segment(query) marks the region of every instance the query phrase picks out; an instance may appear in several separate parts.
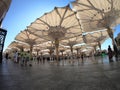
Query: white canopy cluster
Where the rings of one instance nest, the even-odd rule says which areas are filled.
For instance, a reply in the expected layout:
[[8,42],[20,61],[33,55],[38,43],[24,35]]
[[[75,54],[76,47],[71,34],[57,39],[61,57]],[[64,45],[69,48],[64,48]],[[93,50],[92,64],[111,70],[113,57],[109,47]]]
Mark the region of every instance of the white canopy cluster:
[[[76,49],[78,48],[82,50],[82,51],[86,51],[91,52],[92,49],[93,51],[95,47],[99,46],[100,50],[101,49],[101,45],[113,32],[112,28],[118,24],[119,24],[120,20],[119,21],[120,13],[120,0],[75,0],[77,1],[73,2],[72,3],[73,8],[71,9],[69,5],[68,5],[64,7],[56,7],[50,12],[46,13],[42,16],[38,18],[28,26],[27,27],[26,29],[21,32],[16,36],[15,40],[26,43],[29,45],[31,52],[33,52],[37,44],[37,49],[40,50],[41,46],[45,46],[47,47],[47,42],[51,42],[56,50],[57,55],[59,54],[59,50],[63,50],[64,51],[68,49],[65,47],[70,46],[71,48],[72,52],[73,51],[72,49]],[[11,45],[7,48],[18,47],[13,44],[11,42]],[[62,49],[59,49],[59,47],[63,46]],[[46,50],[47,48],[42,47],[42,48]],[[50,48],[54,49],[53,48],[49,46],[49,49]],[[83,50],[83,46],[85,46],[84,48]]]

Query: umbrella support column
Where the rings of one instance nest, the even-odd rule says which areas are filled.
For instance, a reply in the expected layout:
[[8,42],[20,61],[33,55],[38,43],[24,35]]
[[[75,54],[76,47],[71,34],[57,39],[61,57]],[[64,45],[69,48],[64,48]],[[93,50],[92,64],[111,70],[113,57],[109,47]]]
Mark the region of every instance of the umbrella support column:
[[117,45],[113,37],[112,39],[114,52],[115,54],[116,61],[118,61],[118,50]]
[[62,62],[63,67],[64,65],[64,55],[63,54],[64,50],[60,50],[60,51],[62,54],[62,60],[61,58]]
[[71,57],[72,61],[71,59],[72,62],[72,66],[74,64],[73,55],[73,45],[70,46],[71,52]]
[[59,44],[59,40],[57,38],[55,41],[56,53],[56,60],[58,66],[59,64],[59,50],[58,52]]
[[33,45],[30,45],[30,55],[32,56]]
[[53,50],[49,49],[50,61],[51,63],[52,59],[52,51]]
[[62,52],[62,62],[64,66],[64,59],[63,50]]
[[112,30],[109,26],[107,29],[107,31],[108,33],[111,39],[112,39],[113,47],[115,53],[116,61],[118,60],[118,50],[117,45],[114,39]]
[[78,66],[79,64],[79,49],[75,49],[77,50],[77,56],[76,57],[78,61]]
[[98,41],[98,45],[100,49],[100,53],[102,50],[101,49],[101,45],[100,41]]

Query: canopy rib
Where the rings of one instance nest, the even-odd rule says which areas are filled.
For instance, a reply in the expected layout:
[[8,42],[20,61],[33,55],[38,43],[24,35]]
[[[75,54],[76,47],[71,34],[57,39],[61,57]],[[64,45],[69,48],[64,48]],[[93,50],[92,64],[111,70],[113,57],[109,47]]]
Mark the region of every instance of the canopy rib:
[[51,26],[46,22],[42,20],[39,18],[37,19],[39,20],[49,27]]

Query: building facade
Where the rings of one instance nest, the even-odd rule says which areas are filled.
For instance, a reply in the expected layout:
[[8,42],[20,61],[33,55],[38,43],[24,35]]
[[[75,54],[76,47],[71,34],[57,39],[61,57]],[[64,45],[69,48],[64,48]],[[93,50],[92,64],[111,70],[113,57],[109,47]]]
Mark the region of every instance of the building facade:
[[2,58],[3,60],[2,56],[4,45],[5,38],[7,33],[7,30],[3,29],[2,26],[2,22],[4,19],[7,13],[11,3],[11,0],[0,0],[0,63],[2,63]]

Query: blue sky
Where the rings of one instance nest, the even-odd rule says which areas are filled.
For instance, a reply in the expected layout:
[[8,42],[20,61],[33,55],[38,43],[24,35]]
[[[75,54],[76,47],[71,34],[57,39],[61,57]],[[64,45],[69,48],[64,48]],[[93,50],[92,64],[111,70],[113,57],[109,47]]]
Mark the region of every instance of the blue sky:
[[[68,3],[72,2],[73,1],[75,0],[12,0],[12,2],[10,6],[9,11],[8,11],[2,24],[2,27],[5,29],[7,29],[7,35],[5,40],[4,49],[5,50],[9,44],[13,41],[14,41],[15,36],[21,31],[25,29],[28,26],[37,18],[41,16],[45,13],[51,11],[55,6],[60,7],[68,5]],[[111,45],[111,39],[109,39],[103,44],[102,45],[102,49],[107,49],[108,45]],[[115,36],[120,32],[119,28],[120,30],[120,26],[119,24],[116,28],[115,35]]]

